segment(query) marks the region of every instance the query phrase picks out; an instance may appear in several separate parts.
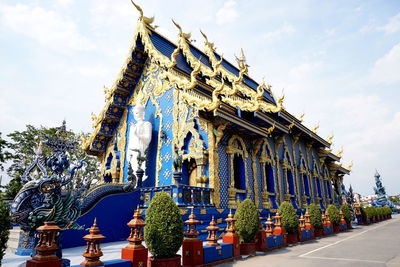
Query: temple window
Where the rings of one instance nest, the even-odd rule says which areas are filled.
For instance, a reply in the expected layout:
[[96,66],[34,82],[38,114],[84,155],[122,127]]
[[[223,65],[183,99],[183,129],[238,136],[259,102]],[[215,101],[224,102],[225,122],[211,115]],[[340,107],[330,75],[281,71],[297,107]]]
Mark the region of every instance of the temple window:
[[303,181],[304,185],[305,195],[309,197],[310,196],[310,192],[309,181],[307,175],[303,174],[302,177],[303,177]]
[[107,158],[105,166],[107,170],[111,169],[111,164],[113,157],[112,153],[109,153],[108,157]]
[[272,166],[269,164],[265,164],[265,185],[266,183],[267,192],[272,193],[274,193],[274,179]]
[[239,189],[246,189],[245,176],[245,171],[244,162],[242,156],[240,155],[235,154],[233,160],[233,168],[234,174],[233,172],[234,184],[234,188]]
[[288,190],[289,194],[293,195],[295,194],[294,185],[293,175],[291,170],[287,170],[287,174],[288,186]]

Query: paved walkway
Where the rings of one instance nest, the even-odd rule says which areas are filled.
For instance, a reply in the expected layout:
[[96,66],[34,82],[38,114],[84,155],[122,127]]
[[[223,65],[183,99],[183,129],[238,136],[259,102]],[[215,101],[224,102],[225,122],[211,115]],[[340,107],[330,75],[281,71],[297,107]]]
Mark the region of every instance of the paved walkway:
[[[250,257],[244,260],[218,265],[220,267],[224,267],[233,266],[238,267],[242,266],[249,267],[265,266],[272,267],[336,267],[348,266],[355,267],[371,267],[389,266],[391,267],[400,266],[400,215],[394,215],[393,219],[367,226],[358,226],[353,230],[316,240],[266,253],[261,253],[255,257]],[[126,241],[102,244],[102,248],[104,255],[101,259],[104,260],[116,259],[120,257],[121,249],[126,245]],[[71,265],[79,264],[84,258],[80,255],[84,252],[84,247],[78,247],[63,250],[63,257],[71,260]],[[25,262],[29,257],[18,256],[9,252],[7,252],[2,262],[4,267],[16,267]]]
[[323,238],[303,244],[289,247],[235,262],[218,265],[220,267],[236,266],[234,267],[247,266],[256,267],[260,266],[277,267],[322,267],[339,267],[343,266],[360,267],[400,266],[400,215],[394,215],[393,219],[367,226],[358,226],[354,229],[350,231]]

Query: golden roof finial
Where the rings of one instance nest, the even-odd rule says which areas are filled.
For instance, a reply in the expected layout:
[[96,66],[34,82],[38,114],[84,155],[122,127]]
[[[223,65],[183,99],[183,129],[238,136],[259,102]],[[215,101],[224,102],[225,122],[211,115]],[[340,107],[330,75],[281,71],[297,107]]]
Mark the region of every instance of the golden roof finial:
[[191,41],[189,40],[191,37],[191,33],[184,33],[180,25],[173,20],[174,19],[171,19],[174,25],[178,28],[179,32],[179,37],[182,37],[188,41]]
[[215,51],[215,48],[214,43],[210,42],[209,42],[208,38],[204,32],[200,29],[200,32],[203,37],[204,37],[205,41],[204,44],[205,42],[205,46],[207,46],[211,48],[211,49]]
[[149,26],[151,26],[151,25],[154,21],[155,17],[154,16],[150,18],[149,18],[145,16],[144,15],[142,8],[138,5],[136,4],[131,0],[131,2],[134,6],[139,12],[140,13],[139,20],[143,22]]
[[332,145],[333,143],[334,134],[333,134],[329,136],[326,140],[328,143]]
[[112,97],[112,94],[113,90],[108,88],[105,86],[103,86],[103,91],[105,95],[105,99],[108,100]]
[[91,115],[92,123],[92,127],[95,128],[98,124],[99,123],[98,120],[99,119],[92,111]]
[[320,127],[319,123],[319,121],[317,125],[313,127],[311,131],[314,133],[317,133],[318,128]]
[[266,130],[267,134],[271,134],[274,130],[276,127],[276,123],[274,122],[272,126],[268,128],[266,128]]
[[336,155],[340,158],[341,158],[344,151],[343,147],[341,147],[337,153]]
[[352,162],[348,165],[347,169],[351,172],[352,170],[353,165],[353,161],[350,161]]
[[242,71],[246,74],[248,73],[248,69],[249,65],[247,64],[245,55],[244,54],[243,48],[241,48],[240,52],[240,56],[238,57],[235,55],[236,60],[238,64],[238,66],[240,70],[241,71]]
[[298,118],[299,121],[302,122],[303,122],[303,120],[305,115],[304,111]]

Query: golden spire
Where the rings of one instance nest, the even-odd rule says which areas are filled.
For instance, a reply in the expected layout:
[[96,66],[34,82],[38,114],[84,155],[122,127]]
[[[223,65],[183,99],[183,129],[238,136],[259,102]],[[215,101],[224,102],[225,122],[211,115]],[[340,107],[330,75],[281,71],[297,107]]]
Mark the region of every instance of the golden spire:
[[248,69],[249,65],[247,63],[246,58],[244,54],[243,48],[241,48],[239,57],[236,57],[235,55],[236,60],[238,64],[239,69],[241,70],[239,71],[243,71],[246,74],[248,74]]
[[329,136],[326,140],[328,143],[332,145],[333,143],[334,134],[333,134]]
[[344,151],[343,147],[341,147],[337,153],[336,155],[340,158],[341,158]]
[[200,33],[201,33],[205,40],[204,42],[206,47],[207,46],[211,48],[211,49],[215,51],[215,48],[214,43],[210,42],[209,42],[208,38],[204,32],[200,29]]
[[303,122],[303,120],[305,115],[304,111],[298,118],[299,121],[302,122]]
[[103,86],[103,91],[105,95],[105,99],[108,100],[112,97],[112,94],[113,90],[108,88],[105,86]]
[[353,163],[353,161],[350,161],[352,162],[348,165],[347,169],[350,171],[352,171]]
[[320,127],[319,122],[317,125],[313,127],[311,131],[314,133],[317,133],[318,128]]
[[179,32],[179,37],[181,37],[188,41],[191,41],[189,40],[191,37],[191,33],[184,33],[182,30],[181,26],[172,19],[171,19],[174,25],[178,28]]
[[151,26],[151,25],[154,21],[155,17],[154,16],[150,18],[149,18],[145,16],[144,15],[142,8],[140,6],[136,4],[131,0],[131,2],[134,6],[139,12],[140,13],[139,20],[143,22],[149,26]]

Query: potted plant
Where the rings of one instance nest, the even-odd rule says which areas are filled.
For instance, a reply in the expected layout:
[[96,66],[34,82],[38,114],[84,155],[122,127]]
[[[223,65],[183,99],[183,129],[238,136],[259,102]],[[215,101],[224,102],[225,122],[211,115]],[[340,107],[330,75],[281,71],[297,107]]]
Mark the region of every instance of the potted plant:
[[299,219],[296,213],[296,211],[290,202],[286,201],[282,202],[277,211],[281,214],[282,218],[282,225],[285,230],[287,233],[287,243],[290,244],[296,244],[298,241],[298,235]]
[[259,215],[256,207],[254,203],[249,199],[245,199],[242,203],[240,203],[234,217],[236,220],[235,227],[236,225],[237,233],[241,237],[240,252],[241,255],[251,255],[256,253],[256,246],[255,239],[257,234],[259,230],[260,222]]
[[347,229],[352,229],[351,223],[352,219],[352,215],[351,211],[350,206],[346,204],[342,204],[341,209],[341,210],[343,213],[345,221],[346,221]]
[[330,216],[330,219],[333,225],[334,232],[340,232],[340,217],[339,210],[334,205],[330,204],[327,209],[328,212]]
[[323,234],[323,228],[321,215],[321,211],[320,207],[315,204],[310,204],[307,208],[308,211],[311,217],[310,216],[311,223],[314,229],[314,233],[315,237],[321,237]]
[[145,242],[150,252],[153,256],[149,257],[148,264],[149,267],[154,266],[161,266],[176,267],[181,266],[181,256],[176,254],[182,245],[184,228],[184,224],[179,209],[170,196],[164,192],[160,192],[154,196],[146,212],[146,223],[144,236]]
[[369,217],[368,219],[367,208],[369,207],[361,207],[361,210],[360,208],[363,223],[361,224],[367,224],[367,226],[370,222]]

